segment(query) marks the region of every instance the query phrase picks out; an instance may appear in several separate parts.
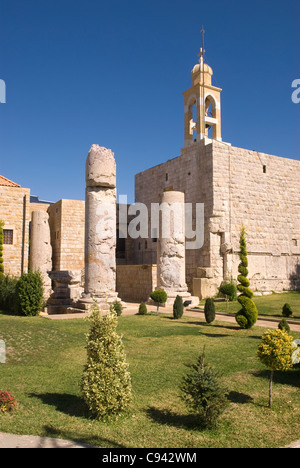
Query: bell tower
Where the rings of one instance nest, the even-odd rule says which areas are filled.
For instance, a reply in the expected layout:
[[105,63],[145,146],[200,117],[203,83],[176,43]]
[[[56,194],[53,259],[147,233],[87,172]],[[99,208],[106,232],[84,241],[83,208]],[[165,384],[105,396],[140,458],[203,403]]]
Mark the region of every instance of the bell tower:
[[[195,141],[199,141],[207,138],[222,141],[221,134],[221,108],[220,97],[222,89],[212,85],[212,80],[213,70],[204,61],[204,39],[203,44],[198,55],[200,58],[199,63],[195,65],[191,73],[192,81],[192,87],[183,93],[184,99],[184,147],[191,146]],[[202,35],[204,35],[204,30],[202,30]]]

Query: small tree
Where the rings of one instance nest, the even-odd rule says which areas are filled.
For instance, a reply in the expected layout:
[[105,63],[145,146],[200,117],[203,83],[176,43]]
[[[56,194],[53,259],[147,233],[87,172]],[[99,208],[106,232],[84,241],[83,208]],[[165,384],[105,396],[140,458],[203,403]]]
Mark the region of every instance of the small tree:
[[272,388],[274,371],[287,371],[293,366],[292,357],[293,351],[295,350],[292,344],[293,339],[286,331],[278,329],[273,330],[268,330],[263,334],[262,339],[257,351],[257,355],[263,364],[270,369],[269,392],[269,407],[272,408]]
[[245,236],[245,230],[243,226],[241,230],[240,241],[240,251],[239,256],[241,261],[238,267],[239,274],[238,278],[239,284],[237,286],[238,291],[242,293],[236,298],[243,308],[236,313],[236,320],[240,327],[247,329],[252,327],[256,322],[258,316],[258,312],[255,304],[252,300],[253,294],[252,290],[249,287],[250,283],[247,278],[248,274],[248,264],[246,243]]
[[4,278],[4,273],[3,256],[3,229],[4,223],[1,219],[0,221],[0,280]]
[[232,280],[230,283],[227,283],[220,286],[219,291],[221,294],[225,295],[227,304],[227,311],[228,309],[228,300],[232,302],[233,301],[237,299],[237,289]]
[[286,319],[284,318],[279,322],[278,327],[281,330],[285,330],[288,334],[290,331],[290,327]]
[[43,281],[41,275],[39,271],[34,272],[28,271],[30,272],[22,274],[22,275],[17,283],[16,288],[16,307],[18,312],[22,315],[30,316],[34,316],[38,315],[42,308],[44,303],[43,298],[44,294]]
[[150,298],[157,304],[157,312],[159,312],[159,305],[165,303],[167,300],[167,294],[164,290],[160,289],[156,289],[150,294]]
[[111,308],[112,306],[115,312],[116,312],[117,316],[121,316],[123,309],[122,303],[121,302],[116,300],[112,303]]
[[203,353],[198,358],[196,364],[186,365],[190,370],[184,377],[180,388],[182,393],[182,398],[189,409],[199,415],[200,419],[204,422],[205,426],[210,427],[215,425],[218,418],[225,409],[228,403],[226,396],[227,390],[221,382],[219,374],[215,370],[205,363],[204,348]]
[[215,307],[214,300],[211,298],[207,298],[205,302],[204,311],[205,318],[207,323],[212,323],[215,319]]
[[184,308],[182,298],[181,296],[177,295],[174,302],[173,307],[173,315],[174,319],[179,319],[183,316]]
[[287,303],[285,303],[282,309],[282,315],[285,317],[289,317],[293,315],[293,312],[291,306]]
[[147,308],[145,303],[143,301],[139,306],[138,316],[139,315],[146,315],[147,313]]
[[96,303],[92,306],[91,323],[91,327],[87,337],[87,363],[85,366],[80,384],[83,397],[93,415],[99,419],[115,415],[126,409],[132,400],[132,395],[131,380],[125,355],[121,337],[117,334],[117,316],[112,306],[105,316],[102,316]]

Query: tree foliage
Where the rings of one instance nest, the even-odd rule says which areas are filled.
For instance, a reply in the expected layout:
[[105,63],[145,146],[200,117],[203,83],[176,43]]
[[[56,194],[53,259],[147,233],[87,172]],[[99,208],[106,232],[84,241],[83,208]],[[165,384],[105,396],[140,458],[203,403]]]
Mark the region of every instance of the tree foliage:
[[105,316],[102,316],[96,302],[92,309],[90,330],[87,336],[87,362],[84,368],[80,385],[83,397],[91,413],[98,419],[104,419],[108,417],[117,415],[128,407],[132,399],[132,394],[131,379],[122,341],[122,339],[117,332],[117,314],[112,306]]

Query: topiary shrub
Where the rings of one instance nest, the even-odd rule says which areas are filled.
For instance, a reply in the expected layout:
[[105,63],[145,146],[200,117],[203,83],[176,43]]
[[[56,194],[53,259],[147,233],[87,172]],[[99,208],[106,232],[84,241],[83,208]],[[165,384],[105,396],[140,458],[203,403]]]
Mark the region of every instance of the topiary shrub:
[[44,303],[43,298],[44,291],[43,287],[43,283],[41,275],[39,271],[33,272],[29,271],[28,273],[24,273],[17,282],[15,295],[17,312],[22,315],[30,316],[34,316],[38,315],[42,308]]
[[233,301],[236,300],[237,296],[237,289],[234,283],[233,282],[229,282],[231,283],[228,283],[221,285],[219,289],[220,293],[228,297],[229,301]]
[[291,306],[287,303],[285,304],[284,305],[282,309],[282,315],[286,317],[289,317],[293,315],[293,312]]
[[278,325],[278,329],[286,331],[288,334],[290,331],[290,327],[288,323],[284,317],[279,323]]
[[183,301],[181,296],[177,295],[174,302],[173,307],[173,318],[176,319],[180,319],[183,315],[184,310]]
[[82,395],[91,413],[98,419],[104,419],[118,414],[129,406],[132,400],[132,388],[130,375],[121,337],[117,334],[117,315],[112,307],[105,316],[102,316],[96,302],[92,308],[90,317],[91,323],[90,331],[87,335],[87,362],[84,368],[80,384]]
[[159,305],[165,303],[167,300],[167,294],[164,290],[160,289],[156,289],[150,294],[150,298],[157,304],[157,312],[159,312]]
[[198,359],[196,363],[188,366],[190,370],[183,379],[180,389],[182,393],[182,399],[190,410],[198,415],[202,424],[203,422],[206,427],[215,426],[218,418],[228,405],[228,401],[226,397],[227,390],[221,382],[219,374],[212,368],[205,363],[204,350],[203,353]]
[[121,316],[123,309],[122,303],[121,302],[116,300],[116,301],[113,302],[111,306],[114,310],[116,312],[117,316]]
[[5,275],[4,274],[3,255],[3,229],[4,223],[1,219],[0,222],[0,280],[4,278]]
[[204,312],[205,318],[207,323],[210,323],[214,321],[215,319],[215,307],[214,300],[211,298],[207,298],[205,302]]
[[238,277],[239,284],[237,286],[238,291],[242,293],[236,298],[243,308],[237,312],[236,316],[236,320],[240,327],[244,329],[248,329],[252,327],[255,323],[257,321],[258,313],[255,303],[250,299],[253,297],[253,293],[249,287],[250,283],[247,278],[248,272],[248,264],[246,244],[245,235],[245,230],[243,226],[241,230],[240,241],[240,251],[239,256],[241,261],[238,267],[238,270],[240,274]]
[[145,303],[143,301],[139,306],[138,314],[136,315],[146,315],[147,313],[147,308]]

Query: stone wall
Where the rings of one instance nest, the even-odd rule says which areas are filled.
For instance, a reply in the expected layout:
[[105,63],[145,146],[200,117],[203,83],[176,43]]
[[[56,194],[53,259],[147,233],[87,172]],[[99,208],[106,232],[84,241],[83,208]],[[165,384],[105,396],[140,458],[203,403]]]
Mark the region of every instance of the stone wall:
[[[136,202],[143,202],[150,208],[150,203],[161,203],[163,190],[177,190],[185,192],[185,202],[204,203],[204,243],[201,249],[186,251],[186,277],[189,290],[193,292],[193,279],[199,277],[197,288],[198,294],[194,290],[194,295],[199,295],[201,281],[210,295],[215,294],[221,282],[237,275],[240,227],[245,224],[249,258],[249,276],[253,289],[259,291],[280,291],[287,289],[300,287],[300,204],[299,200],[300,184],[300,161],[274,156],[234,147],[229,144],[215,141],[208,142],[200,141],[187,148],[182,149],[180,156],[136,175]],[[147,242],[148,252],[156,251],[156,243],[152,242],[151,238]],[[140,238],[141,254],[145,253],[144,240]]]
[[20,276],[23,272],[27,272],[28,266],[29,234],[30,212],[30,189],[19,187],[0,186],[0,219],[4,221],[4,230],[13,230],[13,242],[11,245],[7,244],[3,245],[4,270],[5,274],[9,274],[15,276]]
[[62,199],[49,207],[48,211],[49,215],[49,221],[51,232],[51,238],[53,265],[53,270],[67,270],[76,271],[84,269],[84,234],[85,202],[83,201]]
[[157,270],[156,265],[117,265],[116,280],[116,289],[120,298],[126,302],[144,302],[148,300],[151,292],[156,288],[156,282]]
[[219,236],[219,243],[215,243],[212,249],[212,265],[218,270],[220,279],[223,275],[237,277],[240,227],[245,224],[249,266],[249,279],[254,290],[271,291],[280,291],[300,286],[300,197],[300,161],[289,159],[225,145],[213,141],[213,184],[214,192],[213,215],[210,226],[210,230],[213,236]]

